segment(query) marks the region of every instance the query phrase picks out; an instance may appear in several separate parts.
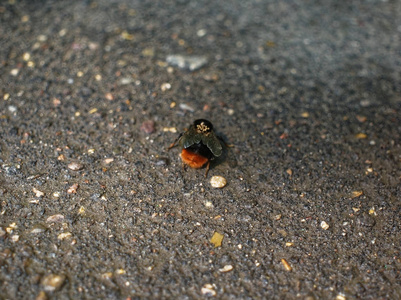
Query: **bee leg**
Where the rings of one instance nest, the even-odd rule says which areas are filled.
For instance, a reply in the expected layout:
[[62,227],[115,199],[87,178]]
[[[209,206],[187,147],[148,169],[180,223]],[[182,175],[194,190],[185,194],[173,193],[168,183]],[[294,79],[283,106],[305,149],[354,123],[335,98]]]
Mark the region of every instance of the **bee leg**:
[[210,165],[210,161],[208,161],[206,168],[205,175],[205,177],[206,179],[209,171]]
[[171,143],[167,149],[168,150],[169,150],[175,146],[176,146],[177,142],[179,141],[182,136],[182,132],[175,140],[172,144]]
[[222,137],[218,136],[216,137],[226,146],[224,147],[230,148],[235,146],[232,144],[227,144]]

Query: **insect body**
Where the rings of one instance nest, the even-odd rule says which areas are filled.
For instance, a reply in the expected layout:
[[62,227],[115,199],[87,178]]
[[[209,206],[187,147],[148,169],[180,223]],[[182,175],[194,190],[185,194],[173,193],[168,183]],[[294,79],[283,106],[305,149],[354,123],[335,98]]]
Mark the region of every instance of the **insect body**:
[[210,121],[203,119],[198,119],[190,126],[188,130],[180,134],[178,138],[172,143],[168,149],[170,149],[178,143],[182,148],[181,157],[183,162],[193,168],[201,168],[206,164],[207,164],[205,176],[206,178],[210,165],[210,161],[218,157],[222,154],[222,146],[219,137],[214,134],[213,127]]

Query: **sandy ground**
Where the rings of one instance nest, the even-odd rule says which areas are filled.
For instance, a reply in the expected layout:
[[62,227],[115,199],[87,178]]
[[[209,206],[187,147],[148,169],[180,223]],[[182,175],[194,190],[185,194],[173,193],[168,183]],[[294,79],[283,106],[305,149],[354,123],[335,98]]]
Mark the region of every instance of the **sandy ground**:
[[[200,298],[235,299],[401,299],[401,187],[401,1],[182,1],[12,1],[0,1],[0,299],[195,299]],[[177,148],[165,151],[169,144],[197,118],[206,118],[214,124],[217,134],[234,146],[213,162],[208,177],[204,178],[204,170],[183,169]],[[228,184],[222,189],[212,188],[210,178],[215,175],[223,176]]]

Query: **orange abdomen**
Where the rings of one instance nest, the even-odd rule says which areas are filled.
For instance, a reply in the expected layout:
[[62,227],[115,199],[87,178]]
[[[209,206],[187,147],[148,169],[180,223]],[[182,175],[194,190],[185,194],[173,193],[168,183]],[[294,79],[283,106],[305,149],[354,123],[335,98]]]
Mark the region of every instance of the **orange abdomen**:
[[209,160],[209,159],[196,153],[194,153],[186,149],[182,149],[181,156],[182,159],[184,163],[190,166],[190,167],[198,169],[205,165]]

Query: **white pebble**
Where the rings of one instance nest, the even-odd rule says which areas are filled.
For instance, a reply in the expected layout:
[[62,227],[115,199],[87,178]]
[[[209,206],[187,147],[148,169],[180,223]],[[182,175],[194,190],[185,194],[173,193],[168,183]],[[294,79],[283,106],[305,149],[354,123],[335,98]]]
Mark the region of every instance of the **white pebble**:
[[208,296],[215,296],[217,294],[215,290],[214,291],[214,286],[211,284],[205,284],[201,289],[202,294]]
[[58,223],[63,221],[64,220],[64,216],[60,214],[54,214],[56,215],[49,216],[46,220],[47,223]]
[[322,229],[327,230],[329,227],[329,225],[324,221],[322,221],[320,225]]
[[226,179],[224,177],[220,176],[212,176],[210,182],[211,186],[215,188],[223,188],[227,183]]
[[230,271],[233,270],[233,266],[231,265],[225,265],[223,268],[219,269],[220,272],[225,273]]
[[11,75],[13,76],[17,76],[19,72],[19,69],[15,68],[16,69],[12,69],[10,72]]
[[169,83],[164,83],[161,85],[161,89],[163,92],[171,89],[171,84]]
[[83,165],[79,163],[75,162],[71,162],[73,163],[68,164],[68,168],[71,170],[76,171],[83,169]]

